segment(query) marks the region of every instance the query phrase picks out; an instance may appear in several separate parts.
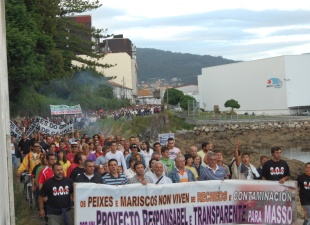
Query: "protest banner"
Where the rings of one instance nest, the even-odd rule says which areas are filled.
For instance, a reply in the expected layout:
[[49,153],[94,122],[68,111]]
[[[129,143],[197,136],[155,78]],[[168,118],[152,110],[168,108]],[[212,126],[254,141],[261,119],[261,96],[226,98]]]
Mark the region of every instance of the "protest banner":
[[11,136],[13,136],[17,138],[18,139],[22,137],[22,133],[18,127],[14,122],[10,121],[10,132]]
[[187,183],[167,184],[161,185],[149,184],[145,185],[139,184],[123,185],[116,186],[100,184],[86,183],[74,183],[75,215],[75,225],[81,225],[184,225],[225,224],[275,224],[288,225],[297,224],[296,195],[296,181],[288,181],[283,184],[272,181],[259,181],[231,180],[219,181],[199,181]]
[[81,109],[80,104],[74,106],[60,105],[50,105],[51,113],[51,115],[58,115],[75,114],[82,114],[82,110]]
[[174,140],[175,135],[174,137],[174,133],[166,133],[162,134],[158,134],[158,139],[160,140],[158,140],[161,145],[167,145],[168,143],[168,138],[173,138]]
[[34,120],[32,124],[30,126],[26,134],[28,138],[33,132],[38,131],[42,132],[46,134],[53,135],[57,134],[61,135],[75,131],[74,130],[74,124],[73,120],[70,120],[70,122],[68,124],[60,125],[55,124],[41,117],[37,116]]

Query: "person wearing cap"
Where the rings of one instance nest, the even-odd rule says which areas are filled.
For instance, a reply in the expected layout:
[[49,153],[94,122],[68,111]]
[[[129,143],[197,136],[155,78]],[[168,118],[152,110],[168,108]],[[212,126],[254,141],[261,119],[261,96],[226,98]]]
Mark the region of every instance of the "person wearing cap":
[[138,145],[136,144],[131,144],[130,147],[131,153],[127,155],[125,160],[126,162],[126,168],[128,169],[130,167],[130,163],[129,162],[132,155],[136,153],[140,154],[142,161],[142,162],[145,166],[145,161],[144,156],[140,153],[138,151]]
[[78,147],[77,142],[72,142],[69,149],[68,148],[68,152],[66,156],[67,160],[69,160],[71,164],[74,162],[74,156],[77,151],[78,153]]

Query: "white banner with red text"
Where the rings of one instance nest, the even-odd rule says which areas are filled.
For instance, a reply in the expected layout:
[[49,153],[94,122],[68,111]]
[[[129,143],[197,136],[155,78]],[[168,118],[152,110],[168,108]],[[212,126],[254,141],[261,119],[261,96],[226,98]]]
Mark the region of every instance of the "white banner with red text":
[[82,110],[81,109],[80,104],[74,106],[60,105],[50,105],[51,113],[51,115],[57,115],[74,114],[82,114]]
[[189,225],[220,224],[275,224],[288,225],[297,224],[296,197],[296,181],[288,181],[283,184],[273,181],[256,181],[227,180],[223,181],[201,181],[187,183],[169,184],[160,185],[150,184],[145,185],[137,184],[118,186],[88,183],[74,183],[75,205],[75,225]]

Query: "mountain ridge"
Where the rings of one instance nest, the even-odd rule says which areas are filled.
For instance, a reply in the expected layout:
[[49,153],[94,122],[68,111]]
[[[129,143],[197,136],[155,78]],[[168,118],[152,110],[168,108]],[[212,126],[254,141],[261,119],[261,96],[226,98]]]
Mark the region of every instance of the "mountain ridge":
[[167,82],[173,78],[177,78],[181,80],[183,84],[197,84],[197,75],[201,74],[201,68],[239,62],[241,61],[233,61],[235,60],[226,59],[221,56],[200,55],[187,53],[179,53],[168,51],[150,48],[137,48],[138,79],[140,81],[151,82],[155,80],[162,79],[166,79]]

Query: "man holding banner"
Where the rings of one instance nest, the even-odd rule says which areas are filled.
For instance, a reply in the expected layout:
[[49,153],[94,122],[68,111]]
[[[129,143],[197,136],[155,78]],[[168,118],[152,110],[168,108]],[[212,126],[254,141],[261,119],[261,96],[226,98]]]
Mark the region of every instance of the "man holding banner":
[[185,168],[185,159],[183,155],[178,155],[175,159],[175,167],[168,175],[168,176],[172,181],[172,183],[178,183],[195,181],[194,175],[193,174],[190,170]]
[[151,179],[152,178],[154,183],[157,184],[171,184],[172,182],[172,181],[169,177],[165,176],[164,171],[164,165],[161,161],[157,161],[155,164],[155,169],[154,174],[151,175]]
[[140,183],[144,185],[146,185],[148,183],[153,183],[153,182],[152,178],[146,175],[145,174],[145,165],[141,162],[136,162],[134,166],[134,171],[135,169],[136,174],[135,176],[127,180],[129,184]]

